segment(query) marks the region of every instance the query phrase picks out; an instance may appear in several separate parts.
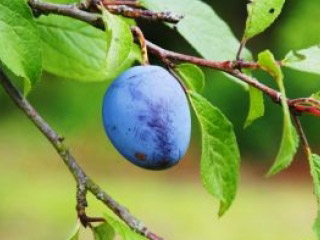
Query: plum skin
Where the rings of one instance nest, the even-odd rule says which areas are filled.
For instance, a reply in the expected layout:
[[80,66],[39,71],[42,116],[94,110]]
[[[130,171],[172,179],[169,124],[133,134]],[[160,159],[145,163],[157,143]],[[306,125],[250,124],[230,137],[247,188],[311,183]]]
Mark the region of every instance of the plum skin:
[[178,82],[168,71],[161,67],[157,66],[137,66],[131,68],[120,75],[110,86],[105,95],[103,102],[103,121],[105,130],[109,138],[117,150],[127,159],[134,164],[143,168],[154,170],[160,170],[168,168],[178,163],[185,154],[189,145],[191,133],[191,120],[190,111],[186,95]]

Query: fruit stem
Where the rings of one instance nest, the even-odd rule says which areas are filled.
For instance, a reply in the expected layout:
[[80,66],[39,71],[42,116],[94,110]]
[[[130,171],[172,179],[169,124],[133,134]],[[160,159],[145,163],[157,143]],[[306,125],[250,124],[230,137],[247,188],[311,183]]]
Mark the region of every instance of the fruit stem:
[[142,55],[142,65],[149,65],[149,60],[147,47],[146,40],[143,33],[139,27],[135,26],[134,25],[131,29],[133,33],[138,40],[139,41]]

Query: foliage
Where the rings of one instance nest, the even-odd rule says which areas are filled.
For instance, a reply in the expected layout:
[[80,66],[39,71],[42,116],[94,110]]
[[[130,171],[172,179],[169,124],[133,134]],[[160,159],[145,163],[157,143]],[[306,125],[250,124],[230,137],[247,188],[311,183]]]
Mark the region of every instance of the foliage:
[[35,21],[30,10],[27,6],[24,0],[3,0],[0,4],[0,26],[1,30],[0,37],[0,57],[1,63],[7,67],[13,74],[24,79],[24,92],[27,93],[35,83],[37,83],[40,77],[41,71],[41,52],[39,47],[40,37]]
[[250,100],[249,112],[245,123],[244,128],[246,128],[251,125],[254,121],[261,117],[263,117],[265,109],[264,105],[264,101],[262,92],[256,89],[257,88],[250,87],[249,92]]
[[280,67],[279,67],[274,58],[274,57],[270,51],[265,51],[259,54],[259,61],[260,65],[264,68],[274,77],[279,88],[281,93],[281,102],[283,110],[284,118],[284,124],[282,138],[280,148],[274,164],[270,170],[269,175],[275,174],[282,170],[290,165],[296,152],[298,145],[299,140],[296,132],[294,127],[291,122],[290,115],[290,111],[286,99],[286,94],[284,85],[283,80],[283,74]]
[[[86,23],[71,18],[53,15],[35,18],[27,4],[24,0],[2,0],[0,4],[0,54],[1,66],[13,80],[23,79],[23,93],[27,93],[39,82],[42,70],[60,78],[86,82],[105,81],[110,81],[137,61],[141,61],[141,51],[135,44],[130,27],[134,22],[113,14],[103,8],[101,16],[104,23],[104,30],[100,30]],[[178,77],[184,81],[189,99],[198,120],[202,133],[202,143],[201,174],[203,183],[208,192],[220,201],[219,217],[228,210],[236,196],[240,161],[240,154],[232,124],[222,112],[201,95],[205,82],[204,75],[201,69],[195,65],[183,63],[174,68]],[[144,7],[157,11],[171,11],[185,16],[177,25],[167,24],[172,28],[176,29],[199,54],[206,59],[225,61],[234,59],[240,43],[228,26],[208,5],[198,0],[163,0],[140,0]],[[299,144],[298,135],[291,121],[291,114],[287,100],[283,73],[281,69],[282,65],[299,71],[320,74],[320,49],[317,45],[306,49],[295,51],[290,51],[281,62],[276,61],[273,54],[269,51],[264,51],[258,55],[258,63],[261,69],[269,73],[274,79],[281,93],[279,97],[283,112],[283,132],[279,151],[274,164],[269,171],[269,175],[273,175],[290,166],[295,155]],[[248,40],[263,32],[274,22],[281,12],[285,0],[252,0],[248,5],[248,15],[242,41],[242,45]],[[123,239],[146,239],[139,234],[133,231],[126,225],[106,214],[107,222],[94,228],[93,233],[96,240],[113,239],[117,233]],[[248,93],[250,97],[250,106],[245,128],[264,115],[264,105],[262,92],[250,87]],[[309,150],[309,163],[314,183],[314,190],[318,203],[320,203],[319,156]],[[252,60],[252,55],[249,50],[243,49],[242,56],[244,60]],[[320,240],[320,216],[314,226]],[[79,226],[69,239],[74,240],[78,239]],[[319,94],[314,94],[313,99],[319,99]],[[246,72],[247,76],[252,76],[251,72]],[[227,76],[231,72],[224,71]]]
[[68,236],[67,240],[79,240],[80,232],[80,223],[77,223],[69,237]]
[[190,89],[199,93],[201,93],[203,89],[205,86],[205,77],[201,69],[195,65],[191,64],[187,64],[185,63],[178,65],[175,69],[175,70],[179,76],[183,80],[186,85],[188,89]]
[[201,169],[201,174],[204,185],[208,192],[220,200],[220,205],[219,216],[222,216],[230,206],[235,197],[238,179],[239,163],[240,156],[235,136],[232,125],[222,113],[221,111],[213,106],[205,99],[200,95],[194,92],[190,92],[189,95],[191,103],[201,126],[202,134],[202,146]]
[[247,6],[248,12],[248,16],[246,24],[246,29],[244,35],[244,39],[249,39],[253,37],[262,32],[272,24],[279,15],[285,2],[285,0],[266,0],[262,1],[256,0],[252,0]]
[[318,46],[313,46],[307,49],[292,51],[287,54],[285,58],[282,62],[285,66],[301,71],[308,72],[316,74],[320,74],[320,68],[319,70],[320,62],[320,45],[316,45]]

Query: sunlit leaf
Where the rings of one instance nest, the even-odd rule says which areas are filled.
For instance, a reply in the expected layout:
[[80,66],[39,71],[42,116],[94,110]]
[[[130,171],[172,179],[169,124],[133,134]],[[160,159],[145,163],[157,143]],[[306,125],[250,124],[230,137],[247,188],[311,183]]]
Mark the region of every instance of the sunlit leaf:
[[102,81],[112,80],[114,78],[127,68],[130,67],[135,60],[137,48],[133,46],[133,41],[129,26],[118,17],[113,15],[109,17],[108,13],[105,18],[110,18],[108,28],[105,32],[95,28],[84,22],[66,17],[53,15],[43,16],[38,19],[38,23],[42,38],[44,55],[43,60],[43,66],[46,71],[63,78],[87,82]]
[[320,90],[319,92],[312,94],[311,97],[312,98],[316,100],[320,101]]
[[[318,205],[318,208],[320,208],[320,156],[315,154],[312,154],[310,151],[309,156],[309,162],[311,173],[313,179],[313,183],[314,195],[316,196]],[[320,238],[320,209],[318,209],[317,217],[316,218],[313,228],[319,240]]]
[[316,74],[320,74],[320,45],[318,45],[305,49],[296,51],[292,51],[287,54],[285,58],[282,62],[283,65],[296,70],[312,73]]
[[[169,26],[174,27],[191,45],[203,58],[214,60],[231,60],[236,58],[236,54],[240,44],[238,40],[234,35],[227,23],[219,17],[211,7],[205,3],[199,0],[139,0],[146,8],[157,11],[168,11],[185,16],[178,24]],[[245,49],[242,57],[248,60],[252,58],[251,53],[246,49]],[[234,81],[244,87],[247,88],[247,84],[242,81]],[[231,77],[230,79],[235,80],[235,78]]]
[[70,235],[67,239],[68,240],[79,240],[80,224],[81,223],[77,223],[73,230],[72,229],[72,233]]
[[31,11],[24,0],[0,0],[0,60],[12,73],[18,77],[21,77],[24,81],[24,92],[27,93],[35,83],[37,83],[41,74],[41,46],[41,41],[39,33],[33,17]]
[[237,188],[239,169],[240,156],[236,139],[232,124],[229,121],[222,113],[222,112],[200,95],[191,91],[189,95],[191,103],[200,124],[202,136],[201,174],[203,183],[208,192],[221,201],[220,202],[219,216],[222,216],[232,203],[235,197]]
[[188,89],[198,92],[200,92],[203,90],[205,83],[205,78],[204,74],[200,68],[195,65],[191,64],[179,64],[175,69],[175,70],[182,79],[186,85]]
[[291,122],[290,111],[286,99],[286,94],[284,85],[283,81],[284,77],[280,67],[274,58],[273,54],[268,50],[259,54],[258,59],[259,64],[274,77],[279,88],[281,93],[281,103],[283,111],[284,117],[284,124],[281,143],[279,151],[274,164],[273,165],[268,174],[271,175],[275,174],[287,167],[291,164],[298,147],[299,143],[299,139],[295,129]]
[[123,240],[147,240],[147,238],[143,237],[143,236],[136,232],[131,229],[125,224],[107,214],[104,214],[104,216],[108,224],[114,229],[115,233],[121,237],[122,239]]
[[248,115],[245,123],[244,128],[246,128],[251,125],[254,121],[264,116],[264,113],[265,109],[264,104],[263,93],[259,90],[253,87],[250,87],[249,92],[250,99],[250,103]]
[[92,228],[92,231],[94,236],[94,240],[113,240],[115,237],[115,231],[111,225],[107,222],[106,222]]
[[247,6],[248,14],[244,36],[245,39],[249,39],[253,37],[262,32],[272,24],[279,15],[285,2],[285,0],[250,0],[250,1]]

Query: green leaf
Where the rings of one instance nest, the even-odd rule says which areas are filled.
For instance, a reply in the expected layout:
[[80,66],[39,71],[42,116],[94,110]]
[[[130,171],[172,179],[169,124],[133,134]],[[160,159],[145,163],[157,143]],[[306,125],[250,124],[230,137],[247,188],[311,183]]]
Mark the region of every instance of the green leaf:
[[311,173],[313,180],[314,193],[317,198],[317,201],[319,205],[320,203],[320,156],[315,154],[309,154],[309,161],[311,172]]
[[296,51],[292,51],[288,53],[283,61],[282,60],[283,65],[296,70],[312,73],[316,74],[320,74],[320,45],[318,45],[305,49]]
[[252,0],[248,3],[247,7],[248,15],[246,23],[246,27],[245,31],[244,36],[245,39],[249,39],[264,31],[272,24],[279,15],[285,2],[285,0]]
[[81,224],[77,223],[69,237],[68,236],[67,240],[79,240],[80,226],[80,225]]
[[93,233],[94,237],[95,240],[113,240],[115,237],[115,233],[114,229],[110,226],[108,222],[106,222],[104,223],[99,225],[99,226],[92,228]]
[[[210,6],[203,2],[198,0],[139,0],[146,8],[156,11],[169,11],[174,13],[183,15],[184,17],[178,24],[169,26],[174,27],[193,47],[200,55],[207,59],[216,60],[230,60],[235,59],[240,43],[236,38],[229,27],[213,10]],[[243,53],[243,57],[248,60],[252,59],[251,53],[246,48]],[[235,82],[247,88],[247,84],[236,80]],[[226,74],[230,79],[235,80],[234,78],[227,74]]]
[[274,77],[280,90],[281,94],[281,101],[284,117],[284,125],[280,149],[276,158],[275,162],[267,175],[272,175],[277,173],[290,165],[293,159],[298,147],[299,143],[299,139],[295,129],[291,121],[289,108],[287,104],[286,98],[286,94],[284,85],[283,80],[283,74],[280,67],[274,58],[273,54],[267,50],[259,54],[258,59],[259,64]]
[[188,63],[184,64],[181,64],[176,67],[175,70],[182,79],[186,85],[188,89],[201,93],[204,87],[205,83],[205,78],[204,74],[201,69],[197,66],[193,64],[189,64]]
[[128,226],[121,222],[106,214],[104,214],[104,218],[105,217],[107,222],[114,230],[117,235],[121,236],[122,240],[145,240],[148,239],[144,237],[139,234],[140,233],[135,232],[128,227]]
[[316,219],[315,220],[313,225],[313,229],[316,234],[318,240],[319,238],[320,240],[320,210],[318,210]]
[[24,92],[27,93],[33,85],[37,83],[40,78],[41,72],[41,48],[38,48],[41,42],[38,30],[33,18],[33,16],[25,1],[23,0],[1,0],[0,5],[0,60],[12,73],[19,77],[22,77],[24,81]]
[[312,98],[316,100],[320,101],[320,90],[319,92],[312,94],[311,97]]
[[[218,60],[227,60],[234,59],[239,46],[239,42],[235,37],[230,28],[213,10],[210,6],[198,0],[174,0],[176,1],[168,0],[140,0],[141,3],[147,8],[157,11],[169,11],[174,13],[183,15],[184,17],[178,24],[174,25],[178,31],[201,55],[207,59]],[[250,59],[251,55],[246,49],[244,56]]]
[[256,120],[265,115],[264,114],[265,109],[264,104],[263,93],[259,90],[253,87],[250,87],[249,90],[250,99],[250,103],[249,112],[245,123],[244,128],[246,128],[249,126]]
[[[318,205],[318,208],[320,208],[320,156],[315,154],[312,154],[310,151],[309,156],[309,162],[311,173],[313,179],[313,183],[314,195],[316,196]],[[318,239],[320,239],[320,209],[318,209],[318,215],[315,221],[313,228],[317,235]]]
[[[110,16],[110,22],[107,32],[102,31],[95,28],[84,22],[61,16],[50,15],[48,16],[43,16],[38,19],[38,23],[42,38],[44,55],[43,60],[43,65],[45,70],[57,76],[64,78],[87,82],[112,80],[114,78],[131,65],[134,61],[134,55],[131,54],[131,49],[133,49],[132,38],[129,26],[116,16]],[[121,33],[121,39],[119,36]]]
[[110,13],[106,10],[103,10],[103,20],[105,24],[107,36],[108,48],[108,52],[106,61],[107,63],[106,70],[109,75],[113,76],[112,78],[118,75],[113,73],[118,69],[122,67],[129,56],[133,45],[133,37],[129,25],[121,19],[121,18]]
[[195,92],[190,91],[189,96],[192,106],[200,123],[202,134],[202,145],[201,168],[201,174],[203,183],[208,192],[218,199],[220,200],[219,216],[222,216],[232,203],[235,197],[237,188],[239,169],[240,156],[233,127],[232,125],[219,109],[215,107],[208,101],[200,95]]

